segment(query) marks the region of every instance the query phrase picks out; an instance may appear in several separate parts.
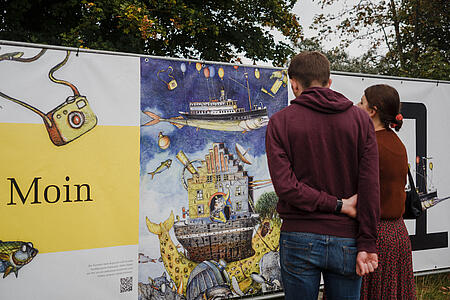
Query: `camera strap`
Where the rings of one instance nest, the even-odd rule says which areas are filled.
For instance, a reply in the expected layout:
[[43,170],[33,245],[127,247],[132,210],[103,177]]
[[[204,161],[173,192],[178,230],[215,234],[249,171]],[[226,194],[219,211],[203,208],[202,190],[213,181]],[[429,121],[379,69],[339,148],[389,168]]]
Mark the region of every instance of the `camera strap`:
[[[69,82],[55,78],[53,74],[63,66],[66,64],[70,55],[70,51],[67,51],[64,60],[52,68],[50,70],[48,75],[50,80],[53,82],[69,86],[72,90],[75,96],[80,96],[78,89],[74,85]],[[42,49],[38,54],[33,57],[29,58],[22,58],[23,52],[19,52],[7,53],[0,56],[0,60],[12,60],[22,62],[31,62],[36,60],[40,58],[46,51],[46,49]],[[47,125],[51,127],[51,122],[47,116],[43,112],[29,104],[25,102],[12,97],[5,94],[0,91],[0,96],[4,98],[20,105],[32,111],[42,117],[47,124]]]

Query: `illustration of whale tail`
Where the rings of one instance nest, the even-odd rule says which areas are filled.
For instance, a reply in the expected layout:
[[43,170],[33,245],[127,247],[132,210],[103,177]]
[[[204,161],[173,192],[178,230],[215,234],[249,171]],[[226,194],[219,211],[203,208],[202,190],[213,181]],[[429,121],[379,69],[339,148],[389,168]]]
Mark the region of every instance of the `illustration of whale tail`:
[[142,125],[143,126],[149,126],[157,124],[160,122],[161,117],[149,111],[144,111],[145,114],[149,116],[152,120]]
[[163,222],[159,224],[158,224],[151,222],[146,216],[146,222],[148,230],[153,233],[157,235],[161,235],[164,232],[168,232],[172,227],[174,223],[174,218],[173,211],[171,211],[171,213],[169,217]]

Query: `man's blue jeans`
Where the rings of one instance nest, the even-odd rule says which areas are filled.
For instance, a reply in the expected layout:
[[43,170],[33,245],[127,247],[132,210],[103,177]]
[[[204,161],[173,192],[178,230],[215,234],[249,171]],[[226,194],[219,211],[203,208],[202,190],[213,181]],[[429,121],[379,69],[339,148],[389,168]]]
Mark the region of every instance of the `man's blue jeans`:
[[359,299],[361,283],[361,278],[356,273],[356,261],[357,251],[355,239],[300,232],[281,232],[280,239],[280,254],[281,272],[285,295],[286,300],[294,299],[317,300],[318,296],[321,274],[322,272],[325,286],[325,291],[327,300],[332,300]]

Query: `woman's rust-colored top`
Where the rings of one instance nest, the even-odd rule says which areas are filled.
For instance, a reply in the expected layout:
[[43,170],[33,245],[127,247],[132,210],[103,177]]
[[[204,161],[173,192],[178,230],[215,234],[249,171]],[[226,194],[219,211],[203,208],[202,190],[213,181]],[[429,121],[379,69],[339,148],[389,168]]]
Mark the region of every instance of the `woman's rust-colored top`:
[[380,213],[380,219],[386,219],[398,218],[403,215],[405,207],[405,201],[406,197],[405,188],[407,178],[408,166],[406,148],[396,134],[391,129],[385,129],[376,131],[376,136],[378,145],[379,157],[380,194],[380,204],[381,208]]

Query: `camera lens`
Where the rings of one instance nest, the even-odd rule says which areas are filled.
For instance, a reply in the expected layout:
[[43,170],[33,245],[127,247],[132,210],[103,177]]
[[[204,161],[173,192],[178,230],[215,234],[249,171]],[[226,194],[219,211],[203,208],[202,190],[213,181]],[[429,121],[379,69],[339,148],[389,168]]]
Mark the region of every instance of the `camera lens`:
[[85,118],[82,112],[77,111],[73,111],[69,113],[68,118],[69,125],[73,128],[80,128],[84,123]]

